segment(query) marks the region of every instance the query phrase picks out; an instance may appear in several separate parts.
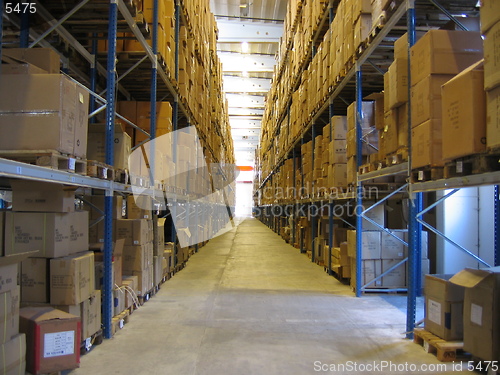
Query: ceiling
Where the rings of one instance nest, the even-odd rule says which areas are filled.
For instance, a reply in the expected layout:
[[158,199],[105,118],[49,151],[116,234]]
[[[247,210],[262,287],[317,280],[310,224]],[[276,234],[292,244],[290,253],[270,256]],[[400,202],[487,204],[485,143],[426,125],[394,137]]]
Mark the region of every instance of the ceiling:
[[211,11],[216,17],[219,30],[218,55],[223,65],[224,90],[228,100],[230,121],[235,149],[236,163],[240,166],[253,166],[255,162],[255,151],[259,143],[260,130],[265,101],[265,96],[270,88],[273,69],[276,62],[275,58],[279,45],[279,40],[283,32],[283,21],[286,14],[287,0],[210,0]]

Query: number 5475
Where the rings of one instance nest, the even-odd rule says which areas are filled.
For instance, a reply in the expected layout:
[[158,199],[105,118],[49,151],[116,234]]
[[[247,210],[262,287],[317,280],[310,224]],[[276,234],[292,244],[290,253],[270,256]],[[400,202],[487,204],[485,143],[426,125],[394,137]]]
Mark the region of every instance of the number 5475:
[[36,13],[36,3],[25,2],[17,3],[8,2],[6,3],[5,4],[5,12],[8,14],[13,13],[24,14],[28,13],[28,12],[33,14]]

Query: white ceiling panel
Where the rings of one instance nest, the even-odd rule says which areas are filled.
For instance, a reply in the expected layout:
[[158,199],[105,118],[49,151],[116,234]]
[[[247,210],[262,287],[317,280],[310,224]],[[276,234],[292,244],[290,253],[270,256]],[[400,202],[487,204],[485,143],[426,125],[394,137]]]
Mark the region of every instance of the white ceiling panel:
[[273,42],[278,43],[283,31],[283,25],[281,24],[258,22],[228,20],[230,21],[218,20],[217,24],[219,31],[219,36],[218,41],[223,43],[226,42]]
[[232,107],[228,108],[228,109],[230,120],[231,123],[231,116],[261,116],[265,113],[263,109],[242,108],[230,108]]
[[270,90],[271,86],[271,79],[250,78],[246,78],[230,76],[223,76],[224,91],[227,93],[266,93]]
[[261,96],[251,95],[225,94],[228,101],[228,108],[265,108],[265,97]]
[[276,63],[276,59],[272,56],[262,55],[246,54],[223,52],[219,52],[218,55],[222,63],[223,71],[226,72],[273,72],[273,68]]

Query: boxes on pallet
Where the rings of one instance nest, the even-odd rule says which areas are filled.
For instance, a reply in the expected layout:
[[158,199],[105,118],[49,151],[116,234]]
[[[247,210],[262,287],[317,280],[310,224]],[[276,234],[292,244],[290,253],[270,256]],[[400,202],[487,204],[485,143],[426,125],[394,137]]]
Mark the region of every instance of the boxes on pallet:
[[[371,128],[374,124],[374,101],[363,101],[361,105],[361,113],[362,117],[361,120],[361,126],[363,129],[367,129]],[[348,106],[347,111],[347,131],[355,129],[356,125],[356,102],[354,102]]]
[[441,86],[455,76],[451,75],[429,75],[416,84],[411,89],[411,117],[412,127],[416,127],[426,121],[433,119],[442,120],[442,99]]
[[[361,279],[362,285],[369,289],[378,288],[382,286],[382,280],[380,279],[373,281],[376,278],[381,274],[382,268],[382,264],[380,259],[377,260],[373,259],[367,259],[365,260],[361,260]],[[356,288],[356,259],[352,257],[350,261],[351,267],[351,276],[350,283],[351,287]],[[370,283],[370,285],[366,284]]]
[[381,286],[385,288],[403,288],[407,286],[406,279],[406,267],[404,263],[399,265],[400,266],[394,267],[402,261],[399,259],[381,259],[381,274],[385,274],[381,279]]
[[399,241],[398,238],[405,241],[405,235],[407,232],[407,230],[391,230],[392,235],[383,231],[381,233],[381,259],[403,259],[406,257],[407,249],[403,242]]
[[[103,249],[105,230],[105,223],[103,219],[95,225],[89,228],[89,242],[94,246],[101,246]],[[117,220],[112,220],[113,224],[112,235],[112,239],[116,241],[117,235],[116,237],[117,229]]]
[[12,194],[12,211],[50,212],[74,212],[75,208],[75,188],[53,183],[21,180],[11,180]]
[[385,155],[396,152],[399,146],[398,127],[397,120],[398,122],[398,108],[396,108],[385,112],[384,119],[385,125],[383,131],[379,133],[384,146],[383,150],[385,151]]
[[17,288],[18,272],[18,263],[12,264],[0,265],[0,294],[8,291],[12,291]]
[[82,340],[89,338],[101,329],[101,290],[95,290],[89,298],[78,304],[74,305],[55,305],[54,308],[79,317],[81,321],[81,336]]
[[338,163],[336,164],[328,166],[328,187],[347,187],[347,164],[342,164]]
[[500,85],[500,22],[497,22],[490,30],[486,32],[484,42],[484,87],[486,90],[490,90]]
[[500,3],[495,0],[480,0],[480,13],[481,31],[484,35],[491,27],[500,21]]
[[[394,42],[394,58],[395,60],[400,58],[408,60],[409,56],[409,52],[408,33],[404,34]],[[416,34],[416,43],[425,33],[421,31],[417,31]]]
[[92,251],[50,260],[50,303],[54,305],[75,305],[89,298],[95,290],[94,280],[95,282],[94,255]]
[[346,142],[345,140],[334,140],[329,143],[328,153],[329,157],[328,160],[329,164],[346,163],[347,163]]
[[153,286],[153,276],[151,268],[147,268],[141,271],[136,271],[132,272],[133,276],[137,276],[138,282],[137,287],[139,297],[140,296],[145,296],[148,292],[152,290]]
[[468,155],[482,152],[486,150],[486,96],[483,87],[484,77],[483,62],[481,61],[468,68],[443,85],[442,88],[442,128],[443,150],[442,155],[444,160],[449,160]]
[[32,64],[17,58],[11,57],[3,56],[2,61],[3,59],[2,66],[2,74],[46,74],[48,72]]
[[397,108],[398,119],[397,120],[398,145],[398,148],[404,147],[408,147],[408,142],[409,124],[408,126],[409,116],[408,110],[410,105],[407,103]]
[[[362,231],[362,244],[361,248],[362,252],[362,259],[380,259],[381,255],[381,240],[380,231]],[[348,255],[353,258],[357,257],[356,256],[356,232],[356,230],[348,231],[347,239],[348,251]]]
[[494,89],[486,92],[486,103],[487,119],[486,117],[487,127],[486,135],[487,139],[487,146],[491,148],[500,147],[500,86]]
[[53,49],[49,48],[8,48],[3,51],[3,54],[6,56],[27,62],[36,66],[41,69],[46,73],[51,74],[58,74],[60,71],[60,57]]
[[163,256],[154,256],[153,259],[153,265],[152,263],[153,271],[153,284],[154,286],[158,286],[162,281],[163,277]]
[[449,281],[453,275],[435,274],[435,275],[425,275],[425,329],[430,332],[448,341],[453,340],[462,340],[463,336],[463,305],[465,288],[454,284]]
[[427,166],[436,167],[443,166],[444,164],[442,156],[442,143],[441,120],[436,119],[432,119],[417,126],[412,129],[412,164],[411,168],[413,169]]
[[365,42],[369,35],[372,28],[372,21],[371,14],[361,14],[354,24],[354,34],[353,41],[355,49],[361,45],[361,44]]
[[[114,140],[114,167],[118,169],[129,170],[129,156],[131,152],[131,137],[123,130],[121,126],[117,124],[115,127]],[[101,124],[91,124],[89,127],[87,153],[87,159],[105,162],[105,127]]]
[[122,287],[124,288],[125,292],[125,308],[128,308],[133,306],[135,302],[135,297],[137,294],[138,290],[137,286],[138,282],[138,280],[137,276],[127,276],[127,278],[124,278],[122,282]]
[[26,334],[19,334],[14,336],[11,340],[1,345],[0,346],[0,352],[3,353],[2,358],[0,362],[3,370],[3,374],[9,375],[20,374],[25,374],[26,370]]
[[463,332],[464,350],[483,360],[492,361],[497,361],[500,357],[500,327],[498,323],[498,317],[500,313],[499,295],[500,285],[500,267],[483,269],[471,269],[467,268],[454,275],[450,280],[450,282],[459,286],[465,287],[463,315],[464,313],[463,326]]
[[[96,220],[102,217],[104,212],[105,199],[105,195],[94,195],[85,197],[86,200],[90,202],[93,206],[85,204],[84,208],[90,212],[89,219],[92,220]],[[121,219],[123,216],[123,197],[119,195],[114,195],[112,201],[112,215],[113,219]]]
[[123,288],[119,287],[120,288],[114,288],[113,291],[113,315],[115,316],[120,314],[125,310],[125,306],[126,292]]
[[163,256],[163,254],[165,247],[165,223],[166,219],[164,218],[157,218],[154,222],[154,246],[153,250],[155,256]]
[[50,272],[50,263],[48,259],[44,258],[28,258],[21,262],[21,300],[24,302],[49,303],[50,299],[50,282],[49,278]]
[[0,141],[0,149],[5,150],[56,150],[63,153],[84,158],[86,154],[89,93],[78,91],[75,83],[65,76],[57,74],[31,74],[27,75],[0,75],[0,129],[4,135]]
[[18,254],[35,250],[40,250],[35,256],[50,258],[63,256],[87,250],[88,248],[88,212],[84,211],[79,211],[71,213],[50,213],[28,212],[6,212],[5,251],[6,255],[11,255]]
[[411,69],[412,85],[416,84],[426,77],[432,74],[457,74],[461,71],[479,60],[483,57],[483,44],[480,32],[461,31],[431,30],[426,33],[411,49]]
[[26,370],[35,375],[73,369],[79,367],[80,359],[80,345],[81,341],[80,330],[80,318],[78,317],[50,307],[27,307],[20,310],[20,331],[26,335]]

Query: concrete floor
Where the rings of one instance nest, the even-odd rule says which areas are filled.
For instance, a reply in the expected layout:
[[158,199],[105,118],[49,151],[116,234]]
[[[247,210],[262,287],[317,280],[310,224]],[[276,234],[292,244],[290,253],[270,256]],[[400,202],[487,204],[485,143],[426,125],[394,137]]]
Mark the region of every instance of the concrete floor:
[[[327,373],[346,374],[369,373],[405,374],[419,372],[421,365],[442,365],[434,355],[425,353],[421,347],[404,339],[406,297],[399,295],[369,295],[362,298],[355,298],[349,287],[341,284],[261,223],[252,218],[242,222],[236,229],[212,240],[188,261],[187,267],[162,286],[158,294],[131,315],[130,322],[111,339],[96,347],[81,359],[81,367],[69,374],[134,374],[224,375],[229,374],[304,374]],[[457,374],[450,363],[444,371],[432,369],[426,373]],[[417,371],[408,371],[406,365],[416,365]],[[393,368],[374,367],[386,364]],[[344,370],[331,366],[345,366]]]

